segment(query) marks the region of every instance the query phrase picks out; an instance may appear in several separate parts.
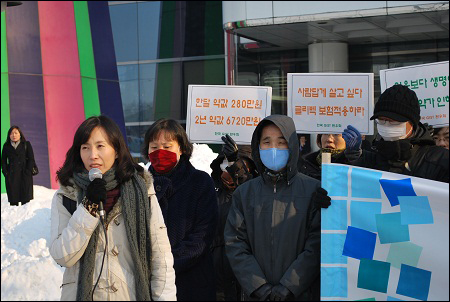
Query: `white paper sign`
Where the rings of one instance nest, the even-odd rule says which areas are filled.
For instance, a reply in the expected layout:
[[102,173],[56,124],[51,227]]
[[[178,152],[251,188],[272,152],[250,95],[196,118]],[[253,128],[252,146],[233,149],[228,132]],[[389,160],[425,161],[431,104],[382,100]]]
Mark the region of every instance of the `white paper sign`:
[[200,143],[223,143],[221,137],[228,133],[234,139],[237,144],[250,145],[253,132],[259,122],[267,116],[271,114],[271,104],[272,88],[263,86],[238,86],[216,85],[189,85],[188,90],[188,100],[186,130],[188,136],[191,142]]
[[373,121],[369,120],[373,113],[373,106],[374,102],[373,91],[373,73],[287,73],[288,83],[287,89],[288,93],[288,115],[294,119],[297,133],[342,133],[347,125],[351,125],[358,129],[361,133],[371,135],[374,130]]
[[407,86],[416,93],[420,103],[421,123],[427,123],[432,126],[439,127],[443,127],[449,125],[449,61],[441,62],[381,70],[380,71],[380,83],[382,92],[388,88],[396,84],[401,84]]

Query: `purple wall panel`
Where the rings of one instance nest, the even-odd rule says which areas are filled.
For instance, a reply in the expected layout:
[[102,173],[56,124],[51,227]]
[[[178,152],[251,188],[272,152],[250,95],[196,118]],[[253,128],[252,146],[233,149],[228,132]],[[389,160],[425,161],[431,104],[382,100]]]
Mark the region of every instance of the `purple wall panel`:
[[42,74],[40,39],[37,1],[23,1],[21,6],[16,7],[9,9],[6,15],[7,36],[8,58],[8,67],[10,73],[15,73]]
[[118,81],[118,76],[111,24],[108,5],[108,2],[104,1],[88,1],[88,6],[90,19],[91,31],[97,78],[97,79]]
[[21,75],[9,74],[10,103],[10,113],[11,125],[18,125],[22,130],[26,139],[30,142],[33,148],[36,161],[39,170],[39,174],[33,177],[34,184],[43,186],[50,188],[51,182],[49,164],[47,134],[45,108],[42,76],[28,75]]
[[119,82],[111,81],[97,80],[100,103],[101,109],[101,113],[108,116],[114,120],[118,125],[124,137],[126,143],[127,141],[126,132],[123,112],[121,98]]
[[91,26],[91,30],[96,72],[97,78],[101,113],[111,117],[119,126],[126,140],[126,134],[121,96],[120,91],[116,61],[108,3],[101,1],[88,1],[88,6]]

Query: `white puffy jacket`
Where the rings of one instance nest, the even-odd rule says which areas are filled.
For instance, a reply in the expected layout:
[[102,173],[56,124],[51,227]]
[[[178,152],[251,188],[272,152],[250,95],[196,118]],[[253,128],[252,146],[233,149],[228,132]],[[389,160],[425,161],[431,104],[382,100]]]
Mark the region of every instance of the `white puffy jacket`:
[[[63,194],[76,203],[79,188],[74,184],[73,186],[61,186],[52,199],[51,218],[51,240],[50,253],[57,263],[66,268],[63,277],[61,300],[76,300],[77,287],[79,270],[79,260],[84,253],[93,232],[99,223],[99,217],[93,217],[80,203],[72,216],[63,205]],[[100,280],[94,293],[94,301],[101,301],[136,300],[135,294],[134,265],[129,248],[129,242],[127,237],[123,215],[121,211],[121,201],[119,200],[108,214],[107,227],[108,246],[102,273]],[[176,301],[175,273],[173,266],[173,258],[165,224],[155,193],[151,176],[146,170],[145,178],[151,203],[150,232],[152,252],[151,267],[151,295],[153,300],[160,301]],[[105,237],[102,229],[98,240],[93,282],[93,287],[99,276],[105,244]]]

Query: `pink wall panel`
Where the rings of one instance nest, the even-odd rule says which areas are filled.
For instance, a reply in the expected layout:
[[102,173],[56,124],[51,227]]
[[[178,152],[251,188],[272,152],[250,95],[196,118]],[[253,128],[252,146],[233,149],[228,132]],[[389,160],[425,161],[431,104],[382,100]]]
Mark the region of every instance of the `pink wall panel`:
[[80,75],[80,70],[73,3],[69,1],[38,1],[40,29],[44,93],[47,125],[47,136],[48,142],[51,185],[53,189],[59,188],[56,179],[56,172],[62,165],[65,159],[65,155],[72,144],[75,131],[85,118]]

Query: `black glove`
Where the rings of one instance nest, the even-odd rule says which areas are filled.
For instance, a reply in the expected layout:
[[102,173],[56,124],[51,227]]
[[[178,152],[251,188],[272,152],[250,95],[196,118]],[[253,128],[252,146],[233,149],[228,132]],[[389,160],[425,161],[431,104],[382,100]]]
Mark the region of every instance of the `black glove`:
[[260,300],[258,301],[264,301],[270,296],[272,289],[272,285],[268,283],[266,283],[260,287],[253,292],[252,295],[253,295]]
[[237,160],[238,156],[238,148],[234,140],[227,134],[225,135],[227,136],[223,136],[220,138],[224,141],[225,145],[222,147],[222,151],[226,157],[229,162],[234,162]]
[[328,195],[328,192],[324,189],[320,187],[312,194],[312,198],[314,205],[318,208],[328,208],[331,204],[331,199]]
[[273,301],[285,301],[289,298],[293,298],[293,294],[286,287],[281,284],[280,284],[273,286],[272,291],[270,296],[270,300]]
[[88,185],[86,193],[86,198],[93,203],[95,203],[99,205],[100,201],[105,202],[107,197],[106,192],[106,181],[100,178],[96,178]]

